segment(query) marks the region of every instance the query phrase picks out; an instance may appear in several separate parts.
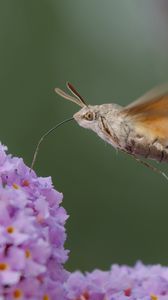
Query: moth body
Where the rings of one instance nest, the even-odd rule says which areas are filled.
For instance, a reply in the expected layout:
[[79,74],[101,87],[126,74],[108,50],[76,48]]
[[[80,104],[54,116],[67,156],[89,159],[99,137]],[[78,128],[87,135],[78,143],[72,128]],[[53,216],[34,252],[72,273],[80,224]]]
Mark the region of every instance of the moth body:
[[159,137],[150,136],[147,131],[143,130],[143,133],[137,125],[137,127],[133,126],[128,121],[128,131],[125,148],[124,151],[137,157],[139,157],[147,158],[151,159],[161,162],[163,161],[168,162],[168,149],[166,145],[159,138]]
[[163,161],[168,162],[168,84],[155,88],[127,106],[123,107],[114,103],[98,105],[87,105],[85,101],[70,83],[67,83],[67,87],[75,97],[72,96],[57,88],[55,90],[58,94],[82,107],[80,111],[79,111],[73,116],[79,125],[85,128],[90,129],[96,133],[101,138],[110,144],[115,148],[127,153],[133,156],[144,164],[149,166],[149,164],[143,162],[137,157],[149,158],[160,162]]
[[135,125],[128,116],[122,113],[123,107],[116,104],[104,104],[102,105],[97,105],[93,106],[89,105],[83,108],[73,116],[79,125],[85,128],[90,129],[96,133],[101,138],[110,144],[115,148],[123,151],[135,156],[153,159],[159,161],[168,161],[168,150],[164,144],[159,139],[154,136],[150,135],[147,129]]
[[68,122],[74,119],[81,126],[85,128],[90,129],[96,133],[101,138],[110,144],[115,148],[132,155],[135,159],[156,172],[163,175],[168,181],[168,178],[165,173],[139,158],[140,157],[153,159],[160,162],[164,161],[168,163],[168,84],[155,88],[127,106],[125,107],[112,103],[99,105],[88,105],[85,101],[72,85],[68,81],[67,87],[73,95],[70,95],[58,88],[55,89],[56,93],[66,99],[79,105],[82,109],[74,114],[73,118],[67,119],[53,127],[42,135],[36,147],[31,166],[31,171],[33,167],[38,153],[39,147],[46,136],[47,136],[57,128],[63,124]]

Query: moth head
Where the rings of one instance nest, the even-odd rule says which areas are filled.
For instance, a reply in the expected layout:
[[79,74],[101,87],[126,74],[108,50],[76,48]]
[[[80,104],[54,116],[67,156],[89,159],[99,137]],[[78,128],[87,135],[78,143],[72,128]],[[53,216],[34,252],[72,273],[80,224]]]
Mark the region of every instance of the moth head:
[[82,126],[81,122],[92,122],[95,118],[95,114],[93,110],[91,109],[89,105],[87,105],[85,101],[81,95],[79,94],[71,83],[67,82],[66,85],[68,89],[69,89],[73,96],[72,96],[68,94],[62,90],[58,88],[55,88],[55,92],[64,98],[70,101],[75,103],[81,107],[83,108],[77,113],[73,116],[76,121]]
[[93,127],[97,124],[98,116],[96,108],[96,106],[94,106],[88,105],[88,106],[81,109],[81,110],[74,114],[74,118],[79,125],[85,128],[89,128],[93,129]]
[[73,95],[73,97],[62,90],[58,88],[55,89],[55,92],[64,98],[71,101],[75,103],[81,107],[81,110],[76,113],[75,113],[73,117],[80,126],[87,128],[91,128],[93,129],[94,124],[97,119],[96,106],[87,105],[84,99],[83,98],[76,90],[73,86],[73,85],[68,82],[66,85],[67,87]]

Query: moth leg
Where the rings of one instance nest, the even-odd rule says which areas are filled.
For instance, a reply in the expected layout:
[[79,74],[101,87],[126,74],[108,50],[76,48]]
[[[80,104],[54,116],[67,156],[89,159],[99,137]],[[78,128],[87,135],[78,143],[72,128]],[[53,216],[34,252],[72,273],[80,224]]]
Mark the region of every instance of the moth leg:
[[[136,161],[151,169],[153,171],[161,175],[168,180],[168,176],[163,172],[159,169],[155,167],[151,164],[145,161],[144,161],[132,154],[127,152],[127,154],[134,158]],[[125,152],[124,150],[123,152]]]
[[144,165],[149,168],[153,171],[157,173],[162,175],[162,176],[168,180],[168,176],[162,171],[159,169],[155,167],[149,163],[138,158],[134,156],[133,157],[134,159]]

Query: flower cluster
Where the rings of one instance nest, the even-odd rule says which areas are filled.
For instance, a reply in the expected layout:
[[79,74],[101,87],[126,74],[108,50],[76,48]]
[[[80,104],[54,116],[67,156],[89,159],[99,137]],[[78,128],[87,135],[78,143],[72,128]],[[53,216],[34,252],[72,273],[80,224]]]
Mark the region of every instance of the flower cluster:
[[64,269],[63,265],[67,259],[68,253],[64,248],[64,244],[66,237],[64,225],[67,218],[66,211],[60,205],[62,198],[62,194],[56,191],[52,185],[51,178],[45,178],[37,177],[33,170],[26,166],[21,159],[6,154],[6,148],[0,144],[0,300],[80,300],[168,300],[168,267],[163,267],[159,265],[151,266],[146,266],[139,262],[133,267],[113,265],[110,271],[105,271],[95,270],[91,273],[82,274],[81,272],[77,271],[70,274]]
[[91,273],[87,273],[84,275],[80,272],[75,272],[70,275],[65,285],[67,293],[67,300],[168,300],[168,267],[163,267],[159,265],[150,266],[146,266],[139,262],[133,267],[113,265],[110,271],[104,271],[96,270]]
[[64,243],[66,236],[64,225],[67,218],[66,212],[60,205],[63,195],[54,189],[50,178],[43,178],[37,177],[35,173],[23,163],[23,160],[6,154],[6,147],[0,145],[0,300],[26,299],[33,300],[37,299],[46,300],[60,300],[64,299],[62,286],[68,275],[62,265],[66,261],[68,252],[64,249]]

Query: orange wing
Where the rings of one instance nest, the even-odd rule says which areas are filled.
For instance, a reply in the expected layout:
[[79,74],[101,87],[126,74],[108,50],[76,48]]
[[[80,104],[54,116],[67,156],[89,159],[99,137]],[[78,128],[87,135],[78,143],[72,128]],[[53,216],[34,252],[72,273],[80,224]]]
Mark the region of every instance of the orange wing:
[[[164,90],[160,87],[148,93],[136,101],[132,103],[122,110],[122,114],[123,114],[132,122],[134,126],[136,126],[140,133],[148,135],[152,138],[157,138],[163,142],[167,143],[168,139],[168,85],[166,85],[167,91]],[[165,90],[165,85],[164,88]]]

